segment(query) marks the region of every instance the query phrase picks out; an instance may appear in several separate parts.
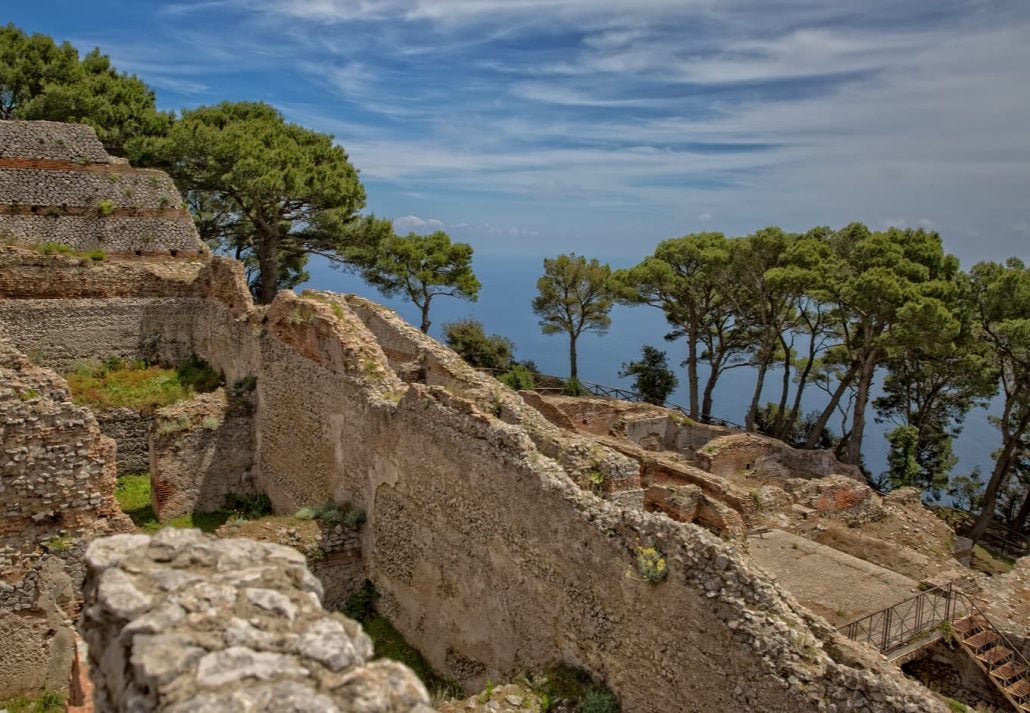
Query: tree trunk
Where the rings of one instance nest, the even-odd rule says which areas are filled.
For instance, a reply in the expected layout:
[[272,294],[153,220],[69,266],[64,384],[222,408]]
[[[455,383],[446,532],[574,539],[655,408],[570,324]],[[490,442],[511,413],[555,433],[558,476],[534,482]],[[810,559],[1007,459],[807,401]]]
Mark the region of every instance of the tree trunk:
[[1023,532],[1028,520],[1030,517],[1030,486],[1028,486],[1027,491],[1022,504],[1013,521],[1012,528],[1013,529],[1019,532]]
[[577,358],[576,341],[576,336],[570,332],[569,337],[570,378],[570,380],[577,380],[578,378]]
[[783,423],[781,427],[781,431],[776,435],[780,438],[784,438],[797,422],[800,416],[803,394],[809,377],[814,364],[816,349],[814,335],[810,335],[811,337],[807,362],[799,377],[794,399],[789,416]]
[[701,411],[701,419],[706,422],[710,420],[712,410],[714,389],[720,375],[720,370],[717,366],[713,366],[706,383],[703,396]]
[[[1003,447],[995,463],[991,478],[984,493],[982,509],[973,526],[967,535],[975,544],[982,538],[993,517],[998,493],[1008,476],[1012,458],[1018,446],[1027,427],[1030,416],[1030,410],[1026,410],[1023,414],[1015,429],[1005,437],[1003,432]],[[1006,423],[1007,419],[1003,416],[1002,425]]]
[[688,331],[688,352],[687,363],[690,417],[695,420],[699,419],[699,388],[697,344],[697,331],[696,327],[692,325]]
[[860,373],[852,420],[851,437],[848,444],[846,463],[858,466],[861,460],[861,453],[864,431],[866,409],[872,380],[879,358],[879,350],[875,349],[863,361],[862,369]]
[[828,422],[830,417],[835,409],[858,369],[860,363],[856,361],[849,368],[840,381],[837,388],[831,397],[830,401],[824,409],[810,431],[804,446],[807,449],[814,449],[819,440],[823,430]]
[[755,425],[755,421],[760,404],[762,391],[764,386],[764,380],[767,372],[769,359],[764,356],[759,366],[756,383],[749,409],[745,418],[745,427],[748,432],[753,432],[756,430]]
[[268,304],[273,300],[278,289],[278,277],[279,271],[278,248],[279,237],[276,229],[268,225],[260,219],[256,219],[255,223],[258,233],[256,249],[259,265],[259,289],[257,297],[259,303]]
[[790,345],[787,344],[786,339],[780,334],[780,343],[784,352],[783,369],[783,373],[780,398],[772,427],[772,434],[782,439],[783,426],[786,414],[787,403],[789,396],[790,380],[792,365],[792,357]]
[[425,301],[421,306],[421,321],[420,330],[424,333],[428,333],[431,323],[429,319],[429,313],[431,298],[427,297]]

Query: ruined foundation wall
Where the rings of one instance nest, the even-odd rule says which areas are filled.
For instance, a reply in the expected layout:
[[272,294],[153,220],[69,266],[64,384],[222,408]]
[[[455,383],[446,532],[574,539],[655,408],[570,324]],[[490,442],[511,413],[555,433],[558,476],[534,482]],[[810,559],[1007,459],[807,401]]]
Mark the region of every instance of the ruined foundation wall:
[[290,711],[432,713],[424,686],[407,667],[392,661],[372,661],[372,642],[356,622],[324,611],[320,605],[321,586],[306,568],[303,555],[291,548],[244,539],[214,539],[195,530],[168,529],[153,536],[125,535],[97,540],[87,550],[86,606],[80,623],[88,648],[97,711],[164,711],[178,713]]
[[102,435],[91,412],[71,403],[66,383],[49,370],[39,368],[0,339],[0,557],[0,700],[45,689],[62,690],[66,685],[72,657],[74,634],[67,620],[75,614],[82,578],[81,557],[87,540],[102,534],[123,531],[132,527],[114,500],[114,442]]

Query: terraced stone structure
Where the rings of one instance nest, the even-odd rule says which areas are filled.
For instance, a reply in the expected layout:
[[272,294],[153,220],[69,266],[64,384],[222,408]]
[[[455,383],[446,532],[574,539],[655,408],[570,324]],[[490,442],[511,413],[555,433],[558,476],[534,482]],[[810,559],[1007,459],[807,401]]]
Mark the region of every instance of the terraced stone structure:
[[178,190],[166,173],[130,167],[126,161],[108,155],[91,127],[49,122],[1,121],[0,130],[0,237],[3,241],[28,244],[59,243],[80,251],[102,249],[110,253],[191,255],[203,248],[188,212],[184,210]]
[[[196,354],[224,373],[228,382],[254,378],[252,482],[283,515],[330,499],[366,510],[360,537],[364,572],[380,592],[379,607],[439,672],[462,683],[468,691],[561,663],[582,667],[618,694],[627,713],[693,710],[802,711],[944,711],[941,699],[841,636],[758,571],[735,546],[696,525],[620,503],[619,493],[641,493],[649,466],[599,437],[561,429],[500,383],[469,368],[459,357],[375,303],[349,295],[280,293],[267,308],[252,305],[240,264],[222,258],[116,257],[95,266],[14,247],[0,251],[0,328],[15,347],[46,364],[63,365],[82,358],[150,354],[165,359]],[[256,707],[267,686],[316,670],[302,650],[258,650],[264,633],[303,639],[309,619],[295,629],[216,626],[207,639],[166,620],[135,629],[132,622],[146,610],[175,616],[187,593],[180,574],[236,571],[240,577],[208,592],[242,621],[252,613],[244,558],[211,544],[159,538],[140,542],[138,559],[110,562],[97,555],[84,620],[96,657],[98,691],[130,692],[141,710],[226,705],[219,695]],[[182,636],[179,659],[148,648],[147,628]],[[666,561],[660,576],[649,576],[639,563],[644,548],[654,548]],[[283,556],[283,569],[257,573],[265,589],[301,564]],[[113,645],[115,662],[134,662],[127,678],[119,682],[102,658]],[[209,686],[183,693],[169,682],[197,680],[204,660]],[[330,696],[337,686],[319,675],[318,695]],[[227,676],[237,653],[245,672]],[[287,659],[229,651],[237,646]],[[278,591],[299,607],[295,592]]]

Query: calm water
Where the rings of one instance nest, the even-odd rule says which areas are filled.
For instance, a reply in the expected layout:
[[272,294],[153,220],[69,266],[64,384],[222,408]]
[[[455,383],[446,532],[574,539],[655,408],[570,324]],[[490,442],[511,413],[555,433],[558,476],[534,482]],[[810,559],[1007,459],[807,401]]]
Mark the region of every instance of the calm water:
[[[442,297],[435,298],[431,310],[431,335],[440,338],[442,324],[470,316],[482,322],[487,332],[502,334],[516,343],[518,359],[532,359],[543,373],[563,375],[568,373],[567,338],[563,335],[543,336],[530,307],[536,291],[535,284],[542,271],[541,258],[476,256],[474,269],[483,286],[477,303]],[[660,310],[649,307],[617,307],[611,312],[612,324],[606,335],[586,334],[578,342],[580,377],[597,383],[630,386],[630,379],[618,379],[621,364],[639,358],[641,345],[651,344],[667,352],[670,365],[676,370],[682,384],[669,400],[686,406],[688,399],[685,372],[676,366],[685,356],[684,342],[665,342],[663,336],[670,330]],[[990,455],[1000,441],[998,433],[987,421],[987,411],[975,410],[968,415],[964,430],[954,445],[959,461],[955,472],[967,472],[977,465],[988,476],[992,463]],[[417,308],[398,299],[387,299],[353,275],[333,268],[322,258],[313,257],[309,269],[312,278],[305,286],[317,289],[356,293],[388,305],[413,324],[420,322]],[[713,415],[734,422],[742,422],[755,385],[755,372],[748,367],[734,368],[722,376],[715,392]],[[892,426],[875,422],[870,411],[864,447],[866,462],[873,474],[884,470],[887,447],[882,434]],[[768,373],[763,396],[766,400],[778,400],[781,373]],[[806,397],[805,410],[820,408],[827,401],[822,393],[810,387]],[[613,267],[625,267],[633,263],[619,264],[612,262]]]

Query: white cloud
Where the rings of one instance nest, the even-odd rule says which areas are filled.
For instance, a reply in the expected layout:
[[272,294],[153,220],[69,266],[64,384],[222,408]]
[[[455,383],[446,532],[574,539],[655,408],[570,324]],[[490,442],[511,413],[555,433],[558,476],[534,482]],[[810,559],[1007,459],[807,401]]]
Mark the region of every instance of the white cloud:
[[393,220],[394,231],[400,234],[404,234],[412,232],[423,234],[445,229],[445,224],[440,220],[433,218],[426,219],[413,215],[406,215]]

